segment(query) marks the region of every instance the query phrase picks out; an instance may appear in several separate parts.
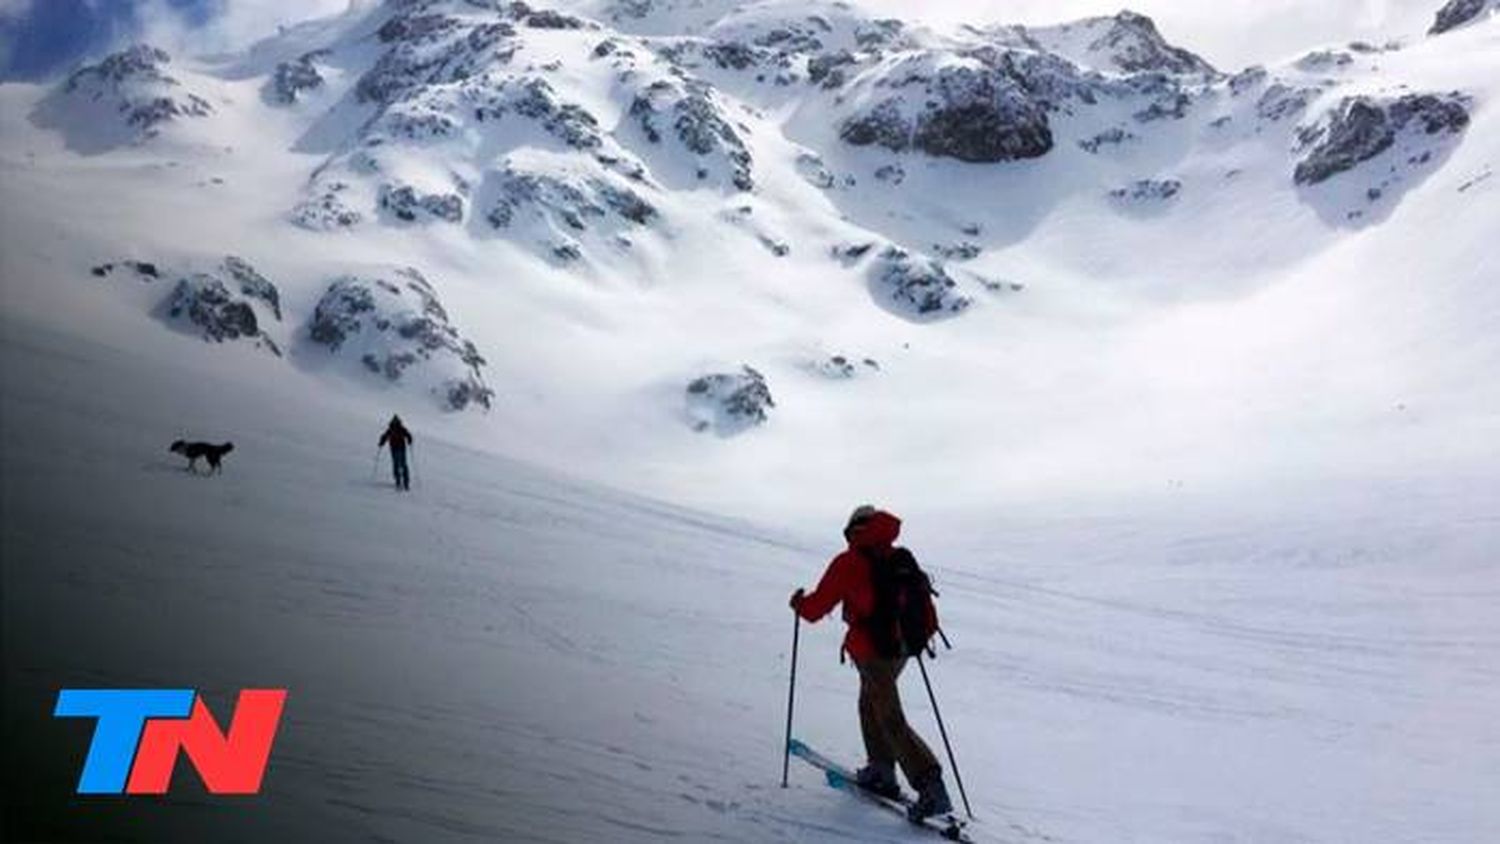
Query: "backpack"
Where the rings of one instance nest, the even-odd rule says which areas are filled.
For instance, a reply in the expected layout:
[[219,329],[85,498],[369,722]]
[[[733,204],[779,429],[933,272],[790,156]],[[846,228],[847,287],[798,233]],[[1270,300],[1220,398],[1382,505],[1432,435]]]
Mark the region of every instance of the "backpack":
[[932,589],[931,580],[908,549],[896,546],[883,560],[867,555],[875,598],[875,608],[862,624],[877,652],[884,658],[915,656],[926,650],[930,653],[929,643],[938,630],[937,615],[933,599],[937,593]]

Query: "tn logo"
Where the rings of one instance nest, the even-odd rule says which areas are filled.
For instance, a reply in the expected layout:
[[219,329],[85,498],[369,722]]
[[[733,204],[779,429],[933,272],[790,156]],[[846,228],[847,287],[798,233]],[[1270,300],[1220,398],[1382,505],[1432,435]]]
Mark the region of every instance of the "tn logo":
[[187,756],[210,793],[221,795],[258,794],[287,694],[286,689],[242,689],[227,731],[222,731],[204,702],[193,689],[63,689],[59,693],[53,717],[66,718],[93,718],[98,719],[76,793],[82,794],[166,794],[180,749]]

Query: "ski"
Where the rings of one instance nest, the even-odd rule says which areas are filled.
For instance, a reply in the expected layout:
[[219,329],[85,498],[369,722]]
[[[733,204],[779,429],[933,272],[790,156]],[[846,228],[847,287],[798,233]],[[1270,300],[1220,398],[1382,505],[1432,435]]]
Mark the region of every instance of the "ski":
[[911,820],[907,813],[913,801],[904,794],[898,799],[888,798],[874,793],[859,786],[853,772],[820,754],[799,740],[793,739],[788,742],[788,749],[791,754],[822,771],[829,786],[858,797],[898,815],[912,825],[936,834],[948,840],[973,844],[966,832],[966,823],[952,814],[931,817],[918,821]]

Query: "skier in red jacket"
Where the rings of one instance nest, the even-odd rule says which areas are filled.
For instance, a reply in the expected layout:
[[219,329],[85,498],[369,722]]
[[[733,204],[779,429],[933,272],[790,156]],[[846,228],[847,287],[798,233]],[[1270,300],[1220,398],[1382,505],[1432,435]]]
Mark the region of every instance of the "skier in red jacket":
[[883,796],[899,797],[900,793],[894,770],[897,762],[917,795],[911,814],[919,818],[953,811],[937,758],[905,720],[896,682],[906,662],[906,656],[881,653],[867,627],[877,602],[871,567],[880,565],[891,553],[902,522],[895,516],[866,504],[855,509],[843,531],[849,547],[833,558],[815,590],[807,595],[800,589],[793,594],[789,605],[805,620],[816,623],[840,604],[848,628],[843,646],[860,674],[859,716],[868,763],[857,772],[859,786]]

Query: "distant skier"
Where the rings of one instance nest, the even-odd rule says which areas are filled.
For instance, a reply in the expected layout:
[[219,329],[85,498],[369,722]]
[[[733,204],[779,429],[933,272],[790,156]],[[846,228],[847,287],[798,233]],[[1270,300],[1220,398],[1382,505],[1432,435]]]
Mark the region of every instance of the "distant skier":
[[[859,715],[868,764],[857,772],[858,785],[872,792],[897,799],[901,793],[893,770],[898,762],[917,796],[908,813],[918,819],[953,811],[937,758],[906,721],[899,696],[897,680],[907,660],[890,601],[890,572],[898,559],[912,560],[909,553],[893,547],[902,523],[896,516],[866,504],[853,511],[843,532],[849,547],[832,560],[815,590],[809,595],[799,588],[789,601],[792,609],[809,622],[817,622],[842,602],[844,620],[848,626],[843,646],[860,674]],[[935,613],[929,621],[935,631]]]
[[389,446],[394,480],[398,489],[410,490],[410,474],[407,459],[407,450],[413,441],[412,435],[405,427],[398,416],[394,415],[379,440],[379,446]]

